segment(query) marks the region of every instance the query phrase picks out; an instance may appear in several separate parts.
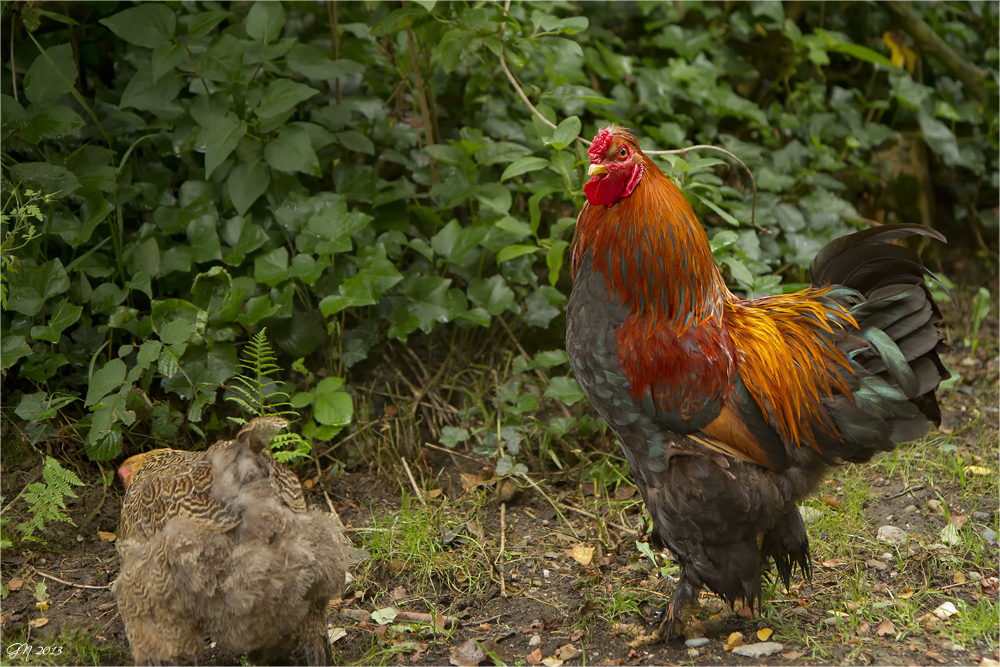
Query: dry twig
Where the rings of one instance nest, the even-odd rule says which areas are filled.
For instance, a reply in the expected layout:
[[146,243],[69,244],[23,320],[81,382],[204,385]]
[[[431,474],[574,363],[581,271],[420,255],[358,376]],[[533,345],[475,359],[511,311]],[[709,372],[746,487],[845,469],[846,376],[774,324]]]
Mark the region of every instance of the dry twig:
[[416,482],[405,457],[401,456],[400,457],[410,482],[422,506],[426,509],[427,505],[426,502]]
[[38,568],[33,568],[37,574],[43,577],[63,584],[75,588],[101,590],[110,589],[111,585],[107,585],[99,586],[93,585],[77,584],[60,578],[37,569]]

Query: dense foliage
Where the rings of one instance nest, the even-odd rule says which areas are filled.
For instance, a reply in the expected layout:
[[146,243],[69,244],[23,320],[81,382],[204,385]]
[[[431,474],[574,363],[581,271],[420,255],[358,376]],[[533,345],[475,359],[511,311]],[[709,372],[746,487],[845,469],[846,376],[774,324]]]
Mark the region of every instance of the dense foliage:
[[[351,370],[390,341],[519,320],[522,339],[558,327],[569,284],[566,258],[587,164],[584,139],[609,121],[630,126],[650,150],[709,143],[729,149],[753,171],[757,189],[754,229],[750,178],[710,151],[656,156],[700,214],[735,291],[758,296],[794,286],[820,245],[874,218],[930,222],[954,237],[989,247],[996,242],[998,17],[996,3],[914,3],[913,9],[964,64],[985,75],[986,99],[979,99],[940,58],[922,52],[885,3],[676,3],[496,3],[220,3],[191,1],[164,3],[69,3],[61,5],[4,2],[2,103],[3,311],[0,317],[5,417],[18,419],[32,441],[76,434],[93,461],[119,457],[125,438],[146,433],[162,440],[223,428],[237,403],[224,401],[226,384],[241,370],[238,349],[265,326],[286,371],[274,377],[306,419],[298,424],[306,440],[331,440],[352,419]],[[544,399],[571,404],[582,397],[559,349],[516,360],[514,373],[545,369]],[[497,397],[515,427],[492,435],[487,450],[517,456],[520,416],[540,406],[513,381]],[[499,66],[503,55],[534,105],[557,129],[530,113]],[[548,421],[550,435],[594,426],[567,414]],[[451,446],[470,435],[464,429],[447,429],[442,442]]]

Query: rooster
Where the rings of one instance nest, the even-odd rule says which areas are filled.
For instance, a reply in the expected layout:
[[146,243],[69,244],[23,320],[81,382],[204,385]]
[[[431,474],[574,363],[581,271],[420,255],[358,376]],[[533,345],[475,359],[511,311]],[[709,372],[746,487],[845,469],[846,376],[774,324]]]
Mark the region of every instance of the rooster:
[[913,233],[945,241],[935,230],[915,225],[885,225],[835,240],[820,251],[811,266],[812,286],[798,293],[743,300],[729,291],[713,258],[707,236],[681,192],[640,149],[636,139],[621,127],[602,128],[589,150],[591,162],[572,249],[573,289],[568,303],[566,342],[570,364],[587,397],[618,437],[652,521],[652,544],[669,548],[681,567],[679,580],[657,629],[640,644],[668,639],[684,608],[694,602],[703,584],[734,606],[739,600],[759,609],[762,571],[772,560],[787,589],[794,566],[810,574],[808,537],[796,504],[812,491],[831,464],[868,461],[873,455],[924,435],[941,418],[934,391],[949,374],[937,355],[939,311],[923,278],[926,272],[917,253],[890,242]]
[[268,447],[269,438],[286,425],[285,419],[271,416],[254,419],[239,432],[235,440],[218,442],[202,453],[160,449],[129,457],[118,471],[126,487],[119,532],[121,569],[113,588],[136,664],[175,663],[204,649],[206,634],[226,650],[251,653],[252,660],[281,663],[329,664],[332,659],[324,613],[329,599],[341,597],[350,548],[337,515],[307,510],[299,480],[271,457]]

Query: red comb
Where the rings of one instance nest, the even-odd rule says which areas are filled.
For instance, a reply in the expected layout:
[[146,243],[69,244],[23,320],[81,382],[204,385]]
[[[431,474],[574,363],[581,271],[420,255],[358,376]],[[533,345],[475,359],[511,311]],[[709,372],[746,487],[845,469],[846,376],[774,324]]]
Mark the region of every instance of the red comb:
[[601,129],[595,137],[591,146],[588,150],[588,154],[592,160],[599,160],[605,157],[610,144],[613,138],[613,134],[609,126]]

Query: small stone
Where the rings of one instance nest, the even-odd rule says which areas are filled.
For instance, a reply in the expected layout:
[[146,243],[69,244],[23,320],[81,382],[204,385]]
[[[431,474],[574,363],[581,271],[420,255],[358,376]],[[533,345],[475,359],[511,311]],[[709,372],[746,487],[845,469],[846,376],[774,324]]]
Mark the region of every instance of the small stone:
[[745,645],[734,648],[732,652],[736,654],[751,658],[759,658],[772,655],[784,649],[782,644],[775,642],[764,642],[762,643]]
[[700,656],[700,651],[696,648],[688,648],[687,652],[690,658],[696,658]]
[[894,526],[884,525],[879,528],[877,534],[877,541],[884,542],[901,546],[905,546],[908,538],[906,531]]
[[879,571],[885,571],[889,566],[885,563],[874,559],[870,559],[866,561],[866,565],[871,568],[875,569]]
[[805,506],[800,508],[800,513],[804,522],[807,524],[813,524],[818,518],[822,516],[822,511],[810,506]]
[[833,627],[837,626],[840,620],[836,617],[829,617],[822,620],[823,623],[828,626]]
[[546,579],[550,578],[550,570],[546,569],[544,569],[543,572],[543,577]]
[[911,504],[906,506],[903,510],[904,515],[905,514],[911,514],[917,512],[917,508],[916,505]]
[[690,649],[697,649],[701,647],[705,646],[710,643],[709,639],[702,637],[696,638],[689,639],[685,641],[685,646]]
[[981,533],[981,537],[988,542],[998,542],[998,533],[991,528],[984,528]]
[[528,644],[529,648],[538,647],[541,643],[541,639],[539,635],[535,634],[529,640]]
[[978,521],[988,521],[992,518],[991,514],[985,512],[977,511],[972,513],[973,520]]
[[571,644],[566,644],[558,649],[557,654],[558,658],[563,661],[568,661],[576,659],[582,655],[581,651]]

